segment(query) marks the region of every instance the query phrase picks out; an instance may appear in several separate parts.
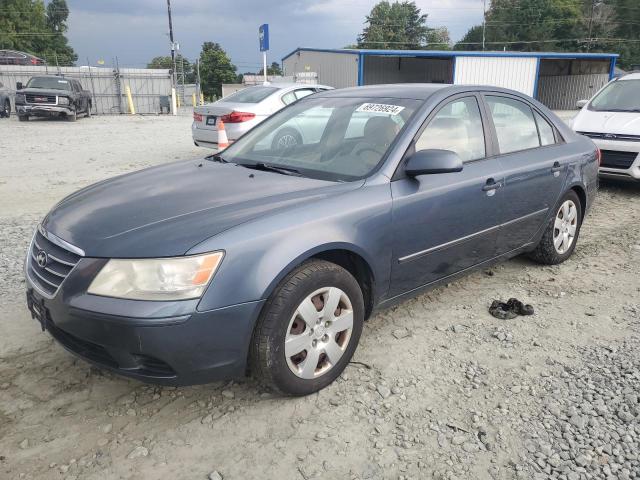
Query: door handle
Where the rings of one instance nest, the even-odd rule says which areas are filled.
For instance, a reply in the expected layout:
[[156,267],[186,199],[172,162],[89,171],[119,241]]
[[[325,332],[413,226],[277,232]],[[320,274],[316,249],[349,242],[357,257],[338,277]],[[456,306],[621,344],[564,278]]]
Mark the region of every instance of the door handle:
[[493,178],[489,178],[486,182],[486,183],[482,188],[482,190],[486,192],[493,191],[497,189],[502,187],[502,183],[500,182],[496,182]]
[[552,172],[554,173],[559,172],[563,169],[562,165],[558,162],[556,161],[553,165],[551,169]]

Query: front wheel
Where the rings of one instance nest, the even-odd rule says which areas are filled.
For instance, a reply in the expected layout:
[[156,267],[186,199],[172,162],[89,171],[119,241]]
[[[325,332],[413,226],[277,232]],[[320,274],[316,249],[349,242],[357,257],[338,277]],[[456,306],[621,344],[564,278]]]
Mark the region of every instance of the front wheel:
[[25,122],[29,120],[29,116],[27,115],[18,115],[18,120],[22,122]]
[[582,208],[580,200],[574,190],[567,192],[560,202],[557,208],[554,216],[550,221],[539,243],[534,251],[530,254],[531,258],[540,263],[549,265],[553,265],[561,263],[568,259],[572,254],[575,248],[578,238],[581,226],[582,218]]
[[8,118],[10,117],[11,111],[11,105],[9,99],[5,100],[2,112],[1,111],[3,117]]
[[71,113],[67,113],[66,115],[66,119],[71,122],[75,122],[77,119],[77,113],[75,110]]
[[278,131],[275,135],[272,141],[272,150],[284,150],[288,148],[294,147],[302,144],[302,137],[300,133],[293,128],[286,127]]
[[364,321],[364,302],[361,289],[354,277],[340,266],[323,260],[312,260],[304,263],[285,277],[266,303],[255,330],[251,347],[251,357],[252,373],[268,386],[285,394],[301,396],[313,393],[327,386],[337,378],[349,362],[358,344]]
[[92,108],[92,104],[88,102],[86,112],[86,117],[89,118],[90,118],[92,114],[91,110]]

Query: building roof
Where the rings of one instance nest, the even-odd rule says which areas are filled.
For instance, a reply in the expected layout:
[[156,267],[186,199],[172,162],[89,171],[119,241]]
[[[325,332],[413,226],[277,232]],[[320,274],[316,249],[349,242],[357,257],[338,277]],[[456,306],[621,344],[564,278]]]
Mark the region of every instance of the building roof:
[[299,47],[281,59],[284,60],[301,51],[323,52],[328,53],[350,54],[384,56],[427,57],[431,57],[450,58],[460,56],[495,57],[526,57],[541,58],[594,59],[610,59],[619,57],[618,53],[589,53],[579,52],[575,53],[567,52],[526,52],[504,51],[463,51],[449,50],[445,51],[439,50],[391,50],[369,49],[326,49]]

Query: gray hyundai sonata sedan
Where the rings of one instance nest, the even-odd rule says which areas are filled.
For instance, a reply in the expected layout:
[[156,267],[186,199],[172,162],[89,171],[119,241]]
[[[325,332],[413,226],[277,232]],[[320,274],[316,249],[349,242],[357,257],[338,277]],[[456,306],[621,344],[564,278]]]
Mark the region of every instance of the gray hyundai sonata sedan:
[[[57,204],[37,227],[26,258],[27,302],[32,315],[64,348],[94,364],[140,380],[172,385],[202,383],[250,374],[284,394],[305,395],[327,386],[342,372],[355,352],[364,323],[372,312],[478,268],[525,253],[542,264],[559,264],[573,254],[582,222],[596,195],[599,152],[590,139],[575,134],[542,104],[522,94],[500,88],[412,84],[352,88],[321,93],[292,104],[255,127],[225,151],[203,159],[176,162],[113,178],[78,191]],[[285,147],[271,141],[283,130],[295,130],[300,141]]]

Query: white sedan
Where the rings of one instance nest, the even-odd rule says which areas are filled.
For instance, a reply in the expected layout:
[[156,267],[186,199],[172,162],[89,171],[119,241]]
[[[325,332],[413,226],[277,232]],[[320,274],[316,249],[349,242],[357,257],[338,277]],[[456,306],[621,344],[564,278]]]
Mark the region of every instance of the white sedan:
[[605,177],[640,181],[640,73],[633,73],[614,80],[601,89],[590,101],[583,100],[577,103],[581,110],[575,118],[572,126],[575,131],[592,139],[601,150],[601,156],[600,176]]
[[[195,107],[193,116],[192,133],[194,143],[198,146],[218,149],[218,121],[223,120],[228,139],[232,142],[277,111],[298,100],[315,93],[332,89],[332,87],[320,85],[311,85],[295,83],[275,83],[271,84],[248,87],[232,94],[214,103]],[[297,143],[296,132],[285,132],[278,138],[274,138],[274,142],[282,142],[284,147]]]

